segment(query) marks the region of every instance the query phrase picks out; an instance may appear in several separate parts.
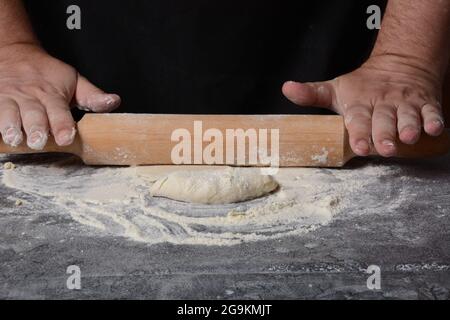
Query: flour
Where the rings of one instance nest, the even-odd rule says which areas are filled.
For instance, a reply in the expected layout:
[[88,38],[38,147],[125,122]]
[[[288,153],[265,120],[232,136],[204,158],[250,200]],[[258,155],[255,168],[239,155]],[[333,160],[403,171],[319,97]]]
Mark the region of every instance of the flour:
[[[2,170],[2,180],[4,185],[33,197],[34,201],[27,200],[26,206],[41,206],[46,205],[60,215],[68,215],[79,224],[80,233],[108,236],[120,236],[131,240],[153,244],[164,242],[179,244],[214,245],[229,245],[305,234],[328,224],[344,213],[364,214],[379,207],[378,199],[367,191],[369,187],[383,183],[383,189],[391,193],[389,179],[397,172],[395,168],[378,165],[369,165],[356,169],[333,169],[293,168],[280,169],[275,178],[280,185],[279,190],[263,198],[236,204],[215,205],[192,204],[161,198],[150,197],[148,190],[155,181],[173,171],[198,170],[191,167],[172,167],[168,166],[119,168],[105,167],[86,167],[72,156],[61,160],[36,160],[31,163],[22,163],[14,170]],[[406,197],[401,196],[408,193],[404,190],[394,190],[396,195],[384,203],[393,207],[402,205]],[[202,170],[219,170],[212,166]]]
[[328,160],[329,153],[324,147],[322,150],[322,153],[318,155],[315,155],[311,156],[311,160],[315,161],[318,165],[324,165],[326,164]]
[[18,198],[12,197],[7,197],[7,201],[8,200],[14,203],[15,206],[21,206],[27,203],[23,200]]
[[15,167],[14,163],[10,162],[6,162],[3,166],[4,169],[7,170],[14,170],[15,168]]

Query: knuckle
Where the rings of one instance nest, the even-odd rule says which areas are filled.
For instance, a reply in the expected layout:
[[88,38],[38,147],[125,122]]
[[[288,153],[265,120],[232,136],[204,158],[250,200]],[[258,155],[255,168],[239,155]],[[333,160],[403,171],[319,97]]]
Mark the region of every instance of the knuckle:
[[439,114],[441,113],[441,109],[434,105],[430,104],[427,104],[422,107],[422,112],[429,113],[434,113]]
[[413,104],[419,104],[426,101],[430,101],[431,93],[430,95],[430,90],[420,85],[414,84],[396,84],[398,85],[393,85],[389,88],[386,88],[384,92],[380,92],[375,96],[379,97],[378,102],[382,103],[386,103],[392,101],[403,102],[407,101]]
[[390,137],[396,134],[396,132],[395,128],[388,127],[382,126],[375,126],[373,132],[377,139],[375,140],[379,141],[384,137]]
[[415,108],[411,107],[412,108],[403,108],[399,109],[398,116],[399,114],[399,118],[405,118],[419,120],[420,118],[419,113]]
[[382,137],[391,137],[396,135],[397,129],[396,123],[391,122],[387,122],[379,121],[378,122],[374,122],[373,127],[373,132],[374,136],[379,140],[381,136]]
[[0,94],[5,96],[14,97],[34,97],[38,99],[44,98],[47,96],[54,96],[65,97],[65,94],[55,86],[45,82],[41,83],[35,81],[31,81],[27,83],[16,84],[12,83],[4,83],[0,84]]
[[8,97],[0,95],[0,110],[11,109],[16,109],[17,105],[14,100],[13,100]]
[[1,83],[0,86],[0,93],[3,95],[8,96],[12,94],[19,93],[22,91],[20,87],[20,86],[14,84],[8,83]]
[[387,119],[391,120],[395,120],[396,118],[395,112],[394,108],[390,107],[379,107],[381,108],[376,108],[374,112],[374,118],[378,119],[379,118]]
[[70,113],[71,112],[48,112],[48,117],[50,122],[54,124],[70,125],[73,123],[73,119]]
[[34,100],[24,100],[20,102],[19,107],[20,111],[24,118],[25,117],[36,117],[40,118],[45,117],[46,113],[44,106],[43,106],[38,102]]
[[350,135],[355,136],[366,136],[370,134],[371,130],[370,122],[364,122],[356,121],[352,121],[347,127],[350,134]]
[[348,107],[346,114],[354,118],[369,118],[372,116],[372,112],[371,108],[362,106],[354,106],[354,105]]
[[29,88],[27,88],[29,92],[30,92],[35,96],[42,100],[46,99],[50,96],[62,96],[62,93],[54,86],[50,84],[46,83],[41,83],[43,84],[36,84],[32,85],[31,84]]
[[26,110],[23,112],[23,116],[24,118],[33,119],[40,119],[44,117],[44,115],[41,109],[39,108],[34,108],[32,109]]
[[402,87],[400,97],[404,99],[408,99],[415,95],[416,90],[413,88],[409,86]]

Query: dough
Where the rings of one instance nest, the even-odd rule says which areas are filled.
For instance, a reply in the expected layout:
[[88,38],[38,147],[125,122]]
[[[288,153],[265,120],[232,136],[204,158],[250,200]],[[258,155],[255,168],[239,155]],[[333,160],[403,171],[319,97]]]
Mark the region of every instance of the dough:
[[3,167],[4,167],[5,170],[14,170],[15,168],[15,167],[14,163],[10,162],[6,162]]
[[260,169],[250,168],[221,168],[215,171],[207,170],[180,171],[174,172],[156,181],[151,187],[150,192],[152,196],[160,197],[164,197],[180,201],[204,204],[225,204],[239,202],[257,198],[267,194],[273,191],[278,187],[278,183],[270,176],[262,175]]

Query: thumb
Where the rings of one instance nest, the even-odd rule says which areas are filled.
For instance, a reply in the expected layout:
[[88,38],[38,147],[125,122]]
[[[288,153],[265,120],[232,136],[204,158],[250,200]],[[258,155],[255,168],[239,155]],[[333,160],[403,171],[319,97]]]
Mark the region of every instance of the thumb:
[[78,108],[82,110],[88,111],[99,112],[109,112],[117,108],[121,104],[121,99],[118,95],[114,94],[108,94],[103,91],[95,86],[84,77],[79,74],[77,81],[77,86],[75,92],[74,98]]
[[291,81],[287,81],[283,86],[282,91],[286,98],[287,98],[294,103],[300,106],[311,107],[319,107],[332,109],[335,95],[334,91],[334,87],[331,81],[324,82],[306,83],[302,83]]

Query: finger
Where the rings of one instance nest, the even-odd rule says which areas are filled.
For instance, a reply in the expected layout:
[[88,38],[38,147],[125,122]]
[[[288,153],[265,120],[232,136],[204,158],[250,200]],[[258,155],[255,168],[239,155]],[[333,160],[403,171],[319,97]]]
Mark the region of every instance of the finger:
[[11,99],[2,99],[0,102],[0,130],[4,143],[10,146],[15,147],[19,146],[23,140],[23,134],[21,128],[22,127],[21,123],[20,112],[19,107],[15,101]]
[[52,133],[55,139],[55,142],[60,146],[67,146],[73,143],[76,132],[75,125],[68,103],[61,97],[52,96],[48,96],[41,100],[44,105],[46,109],[50,127]]
[[400,140],[406,144],[415,144],[419,140],[422,128],[421,120],[418,108],[411,105],[400,105],[397,111],[397,126]]
[[440,136],[445,128],[444,120],[440,106],[437,104],[427,104],[422,107],[421,114],[424,124],[424,128],[426,133],[432,136]]
[[331,82],[305,83],[301,83],[291,81],[284,83],[282,90],[283,94],[291,101],[296,104],[302,106],[311,106],[327,108],[331,108],[333,104],[334,88]]
[[91,83],[85,78],[80,75],[78,77],[77,86],[75,94],[75,101],[79,108],[83,110],[97,112],[109,112],[120,106],[121,100],[119,96],[115,94],[108,94],[104,92],[100,89],[95,86]]
[[372,119],[372,134],[375,147],[379,154],[385,157],[391,157],[395,155],[397,150],[396,144],[397,128],[397,111],[395,107],[387,106],[381,106],[375,107]]
[[370,143],[371,139],[372,123],[371,119],[372,115],[372,109],[370,106],[356,105],[350,105],[346,110],[344,116],[345,122],[349,135],[350,146],[355,153],[360,156],[365,156],[369,155],[370,151]]
[[39,101],[31,100],[22,100],[18,101],[19,106],[24,130],[27,136],[27,144],[31,149],[36,150],[42,150],[45,146],[47,142],[49,129],[47,115],[45,108]]

